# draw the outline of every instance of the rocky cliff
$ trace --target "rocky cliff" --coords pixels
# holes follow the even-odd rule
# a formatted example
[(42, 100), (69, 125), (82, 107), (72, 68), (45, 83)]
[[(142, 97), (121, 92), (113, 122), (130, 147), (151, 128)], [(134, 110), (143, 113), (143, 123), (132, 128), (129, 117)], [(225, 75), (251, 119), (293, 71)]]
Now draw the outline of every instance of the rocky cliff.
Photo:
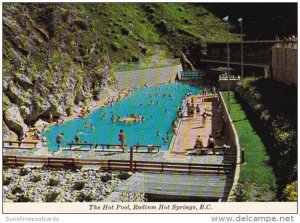
[(4, 138), (9, 137), (15, 133), (19, 139), (23, 137), (29, 125), (33, 125), (38, 118), (47, 118), (51, 112), (55, 118), (65, 114), (73, 114), (74, 105), (83, 105), (88, 104), (90, 100), (99, 98), (108, 85), (112, 86), (114, 82), (113, 74), (110, 68), (111, 62), (97, 38), (97, 33), (93, 22), (86, 13), (75, 4), (28, 4), (11, 3), (3, 5), (3, 128)]

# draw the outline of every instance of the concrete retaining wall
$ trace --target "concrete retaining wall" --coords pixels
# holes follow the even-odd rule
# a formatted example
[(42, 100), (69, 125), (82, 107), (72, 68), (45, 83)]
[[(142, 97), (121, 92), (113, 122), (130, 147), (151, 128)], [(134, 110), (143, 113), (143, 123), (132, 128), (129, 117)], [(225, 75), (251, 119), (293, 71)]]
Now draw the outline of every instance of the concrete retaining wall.
[[(225, 89), (225, 92), (228, 88), (228, 80), (224, 80), (225, 79), (221, 80), (219, 78), (219, 90), (224, 91)], [(241, 80), (237, 79), (231, 79), (229, 80), (230, 82), (230, 90), (233, 90), (237, 85), (237, 83)]]
[(297, 54), (297, 49), (295, 48), (281, 47), (273, 47), (272, 50), (272, 65), (273, 73), (272, 71), (273, 79), (274, 79), (280, 82), (284, 83), (288, 85), (292, 85), (293, 84), (297, 86), (297, 61), (298, 63)]
[[(233, 185), (229, 195), (227, 201), (234, 201), (234, 189), (236, 188), (238, 181), (240, 173), (241, 157), (241, 149), (239, 141), (238, 135), (235, 128), (231, 118), (229, 114), (228, 109), (226, 105), (225, 101), (222, 95), (222, 93), (219, 94), (220, 99), (220, 103), (222, 111), (223, 115), (224, 113), (224, 118), (225, 126), (229, 128), (227, 129), (229, 136), (229, 141), (230, 145), (234, 147), (234, 151), (236, 152), (236, 166), (235, 170), (234, 179)], [(227, 94), (227, 92), (223, 93), (226, 94)]]

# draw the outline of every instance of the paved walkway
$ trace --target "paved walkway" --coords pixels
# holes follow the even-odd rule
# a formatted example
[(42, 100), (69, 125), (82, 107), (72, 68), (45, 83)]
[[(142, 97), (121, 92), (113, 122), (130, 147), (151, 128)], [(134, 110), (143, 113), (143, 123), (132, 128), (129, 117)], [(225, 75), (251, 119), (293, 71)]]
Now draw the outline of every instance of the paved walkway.
[[(177, 130), (177, 134), (174, 138), (171, 144), (170, 148), (170, 152), (166, 153), (165, 158), (171, 160), (180, 160), (185, 159), (187, 155), (195, 154), (194, 147), (196, 139), (199, 134), (205, 147), (207, 144), (208, 137), (212, 132), (212, 117), (210, 116), (207, 117), (204, 126), (202, 120), (202, 115), (194, 118), (188, 117), (182, 118), (180, 122)], [(201, 115), (205, 109), (208, 111), (212, 111), (212, 102), (203, 102), (201, 97), (197, 96), (194, 96), (194, 105), (200, 104), (200, 110)]]

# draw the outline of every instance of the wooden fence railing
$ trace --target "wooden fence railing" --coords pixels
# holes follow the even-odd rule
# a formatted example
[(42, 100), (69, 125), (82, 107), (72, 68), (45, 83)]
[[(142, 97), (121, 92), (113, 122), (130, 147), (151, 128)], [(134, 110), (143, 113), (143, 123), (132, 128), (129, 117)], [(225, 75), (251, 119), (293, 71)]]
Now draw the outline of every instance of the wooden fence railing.
[[(2, 142), (3, 148), (20, 148), (22, 144), (31, 145), (33, 145), (34, 148), (36, 148), (36, 145), (39, 143), (36, 141), (12, 141), (6, 140)], [(18, 147), (13, 147), (13, 145), (15, 145)], [(4, 144), (8, 144), (8, 146), (6, 145)]]
[(150, 153), (155, 152), (159, 152), (161, 147), (161, 145), (145, 145), (135, 144), (137, 145), (132, 145), (131, 148), (133, 148), (134, 152), (146, 152)]
[[(84, 165), (100, 165), (101, 169), (110, 170), (130, 170), (130, 160), (104, 160), (82, 159), (67, 158), (45, 157), (27, 157), (7, 156), (3, 156), (3, 165), (23, 165), (28, 162), (43, 163), (45, 167), (49, 167), (53, 168), (57, 167), (64, 168), (75, 168), (80, 169)], [(234, 171), (234, 165), (230, 164), (204, 164), (186, 163), (164, 162), (142, 161), (133, 161), (133, 171), (155, 171), (162, 172), (169, 171), (174, 172), (197, 173), (211, 173), (226, 174)]]

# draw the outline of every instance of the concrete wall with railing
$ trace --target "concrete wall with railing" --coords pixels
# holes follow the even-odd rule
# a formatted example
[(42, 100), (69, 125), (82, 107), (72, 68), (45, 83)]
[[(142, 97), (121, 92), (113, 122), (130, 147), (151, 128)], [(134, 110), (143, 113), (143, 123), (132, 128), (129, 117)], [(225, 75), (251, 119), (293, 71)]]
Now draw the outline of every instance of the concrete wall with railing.
[(233, 185), (229, 195), (227, 201), (234, 201), (234, 191), (238, 183), (238, 181), (240, 173), (240, 167), (242, 159), (241, 154), (242, 154), (238, 136), (232, 120), (230, 116), (230, 110), (226, 105), (224, 98), (222, 94), (227, 94), (227, 92), (222, 92), (224, 93), (219, 93), (220, 107), (221, 105), (222, 112), (224, 119), (224, 123), (227, 129), (229, 139), (229, 143), (231, 147), (233, 152), (236, 153), (236, 165), (233, 182)]

